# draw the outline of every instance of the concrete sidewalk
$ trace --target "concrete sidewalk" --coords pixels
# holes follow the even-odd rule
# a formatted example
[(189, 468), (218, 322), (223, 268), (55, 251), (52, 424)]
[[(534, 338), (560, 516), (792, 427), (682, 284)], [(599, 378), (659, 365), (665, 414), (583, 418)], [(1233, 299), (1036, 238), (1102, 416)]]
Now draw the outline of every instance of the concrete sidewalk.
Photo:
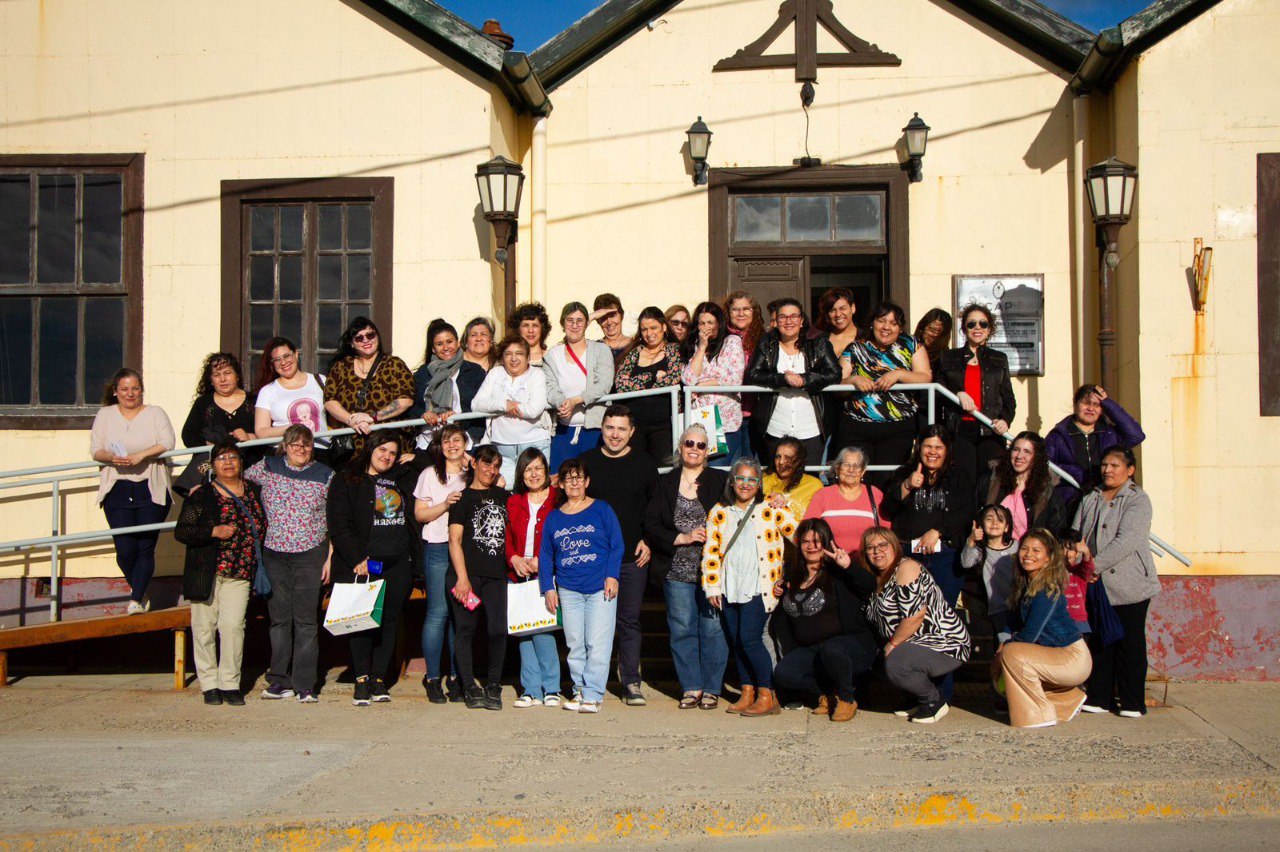
[(204, 707), (194, 686), (185, 693), (166, 691), (166, 675), (24, 678), (1, 694), (0, 846), (162, 845), (331, 847), (385, 844), (433, 847), (521, 842), (560, 846), (619, 841), (634, 845), (690, 838), (826, 832), (861, 834), (879, 829), (982, 823), (1216, 817), (1280, 817), (1280, 685), (1174, 683), (1169, 705), (1138, 721), (1088, 715), (1060, 727), (1024, 732), (959, 707), (934, 726), (915, 726), (873, 707), (843, 726), (798, 710), (759, 720), (675, 707), (674, 701), (650, 692), (650, 707), (628, 709), (612, 696), (596, 718), (544, 708), (514, 710), (510, 688), (502, 713), (429, 705), (415, 683), (399, 684), (391, 704), (357, 709), (349, 704), (350, 686), (330, 685), (318, 706), (250, 698), (247, 707)]

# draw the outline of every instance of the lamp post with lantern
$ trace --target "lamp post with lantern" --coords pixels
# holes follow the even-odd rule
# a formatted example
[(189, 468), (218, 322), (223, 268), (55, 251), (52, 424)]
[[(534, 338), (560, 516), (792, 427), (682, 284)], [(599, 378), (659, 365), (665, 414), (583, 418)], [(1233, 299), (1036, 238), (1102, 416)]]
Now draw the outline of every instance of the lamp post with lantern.
[(1117, 389), (1116, 336), (1114, 325), (1114, 305), (1113, 274), (1120, 261), (1117, 248), (1119, 229), (1130, 220), (1137, 181), (1137, 168), (1112, 157), (1087, 169), (1085, 182), (1095, 226), (1103, 233), (1104, 248), (1099, 271), (1099, 323), (1098, 338), (1102, 384), (1109, 393)]
[(484, 217), (492, 226), (497, 246), (494, 257), (504, 268), (504, 305), (508, 316), (514, 310), (516, 303), (516, 266), (511, 251), (518, 234), (517, 222), (520, 200), (525, 176), (520, 165), (501, 156), (496, 156), (491, 160), (478, 166), (475, 177), (480, 198), (481, 210)]

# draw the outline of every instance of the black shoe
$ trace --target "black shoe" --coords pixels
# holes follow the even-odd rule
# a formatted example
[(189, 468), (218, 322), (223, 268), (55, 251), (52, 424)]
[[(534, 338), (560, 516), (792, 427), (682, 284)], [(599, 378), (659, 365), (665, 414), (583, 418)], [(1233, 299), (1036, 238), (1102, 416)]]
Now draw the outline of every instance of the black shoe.
[(385, 684), (381, 679), (373, 679), (372, 686), (371, 700), (376, 703), (386, 703), (392, 700)]
[(245, 706), (244, 698), (239, 690), (221, 690), (221, 695), (226, 704), (233, 706)]
[(222, 695), (217, 689), (203, 691), (203, 699), (205, 704), (213, 706), (222, 705), (224, 702)]
[(485, 687), (484, 694), (484, 705), (485, 709), (494, 710), (502, 710), (501, 685), (496, 683), (492, 683)]
[(450, 677), (447, 681), (447, 689), (448, 701), (451, 703), (459, 703), (465, 701), (465, 696), (464, 691), (456, 677)]
[(477, 685), (473, 685), (465, 690), (465, 704), (468, 709), (486, 709), (486, 696), (484, 690)]
[(355, 683), (352, 703), (356, 706), (368, 706), (371, 701), (371, 686), (368, 679), (358, 679)]
[(910, 722), (922, 724), (933, 724), (942, 719), (949, 711), (949, 706), (945, 701), (939, 700), (920, 705), (909, 719)]
[(626, 706), (646, 706), (647, 702), (639, 683), (624, 685), (623, 701)]
[(429, 702), (435, 704), (446, 704), (448, 700), (439, 679), (424, 679), (424, 685)]

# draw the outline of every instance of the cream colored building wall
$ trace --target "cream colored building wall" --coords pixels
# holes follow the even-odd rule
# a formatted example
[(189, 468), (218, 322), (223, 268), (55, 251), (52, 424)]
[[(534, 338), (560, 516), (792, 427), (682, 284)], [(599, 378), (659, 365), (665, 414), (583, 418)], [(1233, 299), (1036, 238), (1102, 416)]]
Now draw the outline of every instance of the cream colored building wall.
[[(145, 152), (144, 272), (144, 363), (148, 402), (162, 406), (178, 428), (186, 416), (202, 357), (220, 346), (220, 181), (227, 179), (354, 176), (394, 177), (394, 350), (412, 365), (421, 360), (424, 327), (431, 317), (493, 314), (500, 282), (488, 260), (489, 229), (476, 221), (475, 165), (499, 153), (519, 159), (519, 130), (506, 102), (489, 84), (357, 4), (330, 0), (222, 0), (213, 4), (148, 0), (6, 0), (0, 4), (0, 152), (11, 153)], [(87, 432), (0, 432), (0, 470), (88, 457)], [(49, 534), (49, 500), (11, 502), (0, 509), (0, 540)], [(67, 530), (100, 529), (105, 525), (88, 487), (67, 500)], [(70, 559), (68, 575), (111, 575), (115, 570), (109, 557)], [(24, 565), (11, 557), (0, 560), (0, 577), (18, 576)], [(34, 576), (48, 575), (47, 558), (28, 566)], [(176, 553), (170, 550), (166, 570), (176, 568)]]
[[(934, 304), (950, 308), (952, 274), (1044, 272), (1047, 304), (1046, 376), (1015, 381), (1019, 404), (1016, 427), (1046, 428), (1067, 412), (1072, 382), (1070, 191), (1071, 114), (1065, 76), (1002, 36), (931, 0), (836, 2), (835, 13), (852, 32), (903, 59), (901, 67), (819, 69), (816, 101), (811, 111), (810, 152), (828, 164), (893, 164), (901, 129), (917, 110), (933, 129), (924, 163), (924, 181), (909, 187), (912, 314), (918, 315)], [(549, 123), (549, 302), (554, 306), (606, 290), (616, 292), (633, 314), (646, 305), (693, 304), (708, 294), (708, 206), (705, 188), (693, 188), (681, 151), (686, 130), (699, 114), (714, 132), (709, 159), (713, 167), (786, 166), (804, 153), (804, 120), (793, 70), (711, 72), (712, 65), (757, 38), (777, 18), (777, 0), (686, 0), (557, 89)], [(794, 41), (790, 30), (776, 41), (773, 52), (791, 52)]]
[[(1274, 508), (1280, 488), (1280, 418), (1259, 416), (1256, 233), (1256, 154), (1280, 152), (1280, 51), (1280, 5), (1272, 0), (1225, 0), (1152, 48), (1126, 72), (1122, 85), (1136, 91), (1136, 160), (1139, 170), (1136, 316), (1140, 322), (1142, 423), (1148, 435), (1142, 453), (1144, 484), (1172, 541), (1195, 559), (1195, 574), (1274, 574), (1280, 553), (1275, 534)], [(1196, 236), (1214, 248), (1212, 284), (1207, 311), (1199, 318), (1193, 310), (1187, 279)]]

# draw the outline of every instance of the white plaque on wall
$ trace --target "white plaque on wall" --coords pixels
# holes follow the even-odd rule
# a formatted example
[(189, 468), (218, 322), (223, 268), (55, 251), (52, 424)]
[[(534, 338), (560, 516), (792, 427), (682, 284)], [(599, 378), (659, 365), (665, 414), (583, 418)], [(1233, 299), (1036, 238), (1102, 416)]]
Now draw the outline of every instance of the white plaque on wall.
[(1043, 274), (1016, 274), (1011, 275), (953, 275), (955, 331), (955, 346), (963, 345), (965, 331), (961, 326), (961, 312), (971, 304), (981, 304), (990, 309), (996, 320), (996, 327), (989, 344), (1007, 354), (1011, 375), (1044, 375), (1044, 327)]

